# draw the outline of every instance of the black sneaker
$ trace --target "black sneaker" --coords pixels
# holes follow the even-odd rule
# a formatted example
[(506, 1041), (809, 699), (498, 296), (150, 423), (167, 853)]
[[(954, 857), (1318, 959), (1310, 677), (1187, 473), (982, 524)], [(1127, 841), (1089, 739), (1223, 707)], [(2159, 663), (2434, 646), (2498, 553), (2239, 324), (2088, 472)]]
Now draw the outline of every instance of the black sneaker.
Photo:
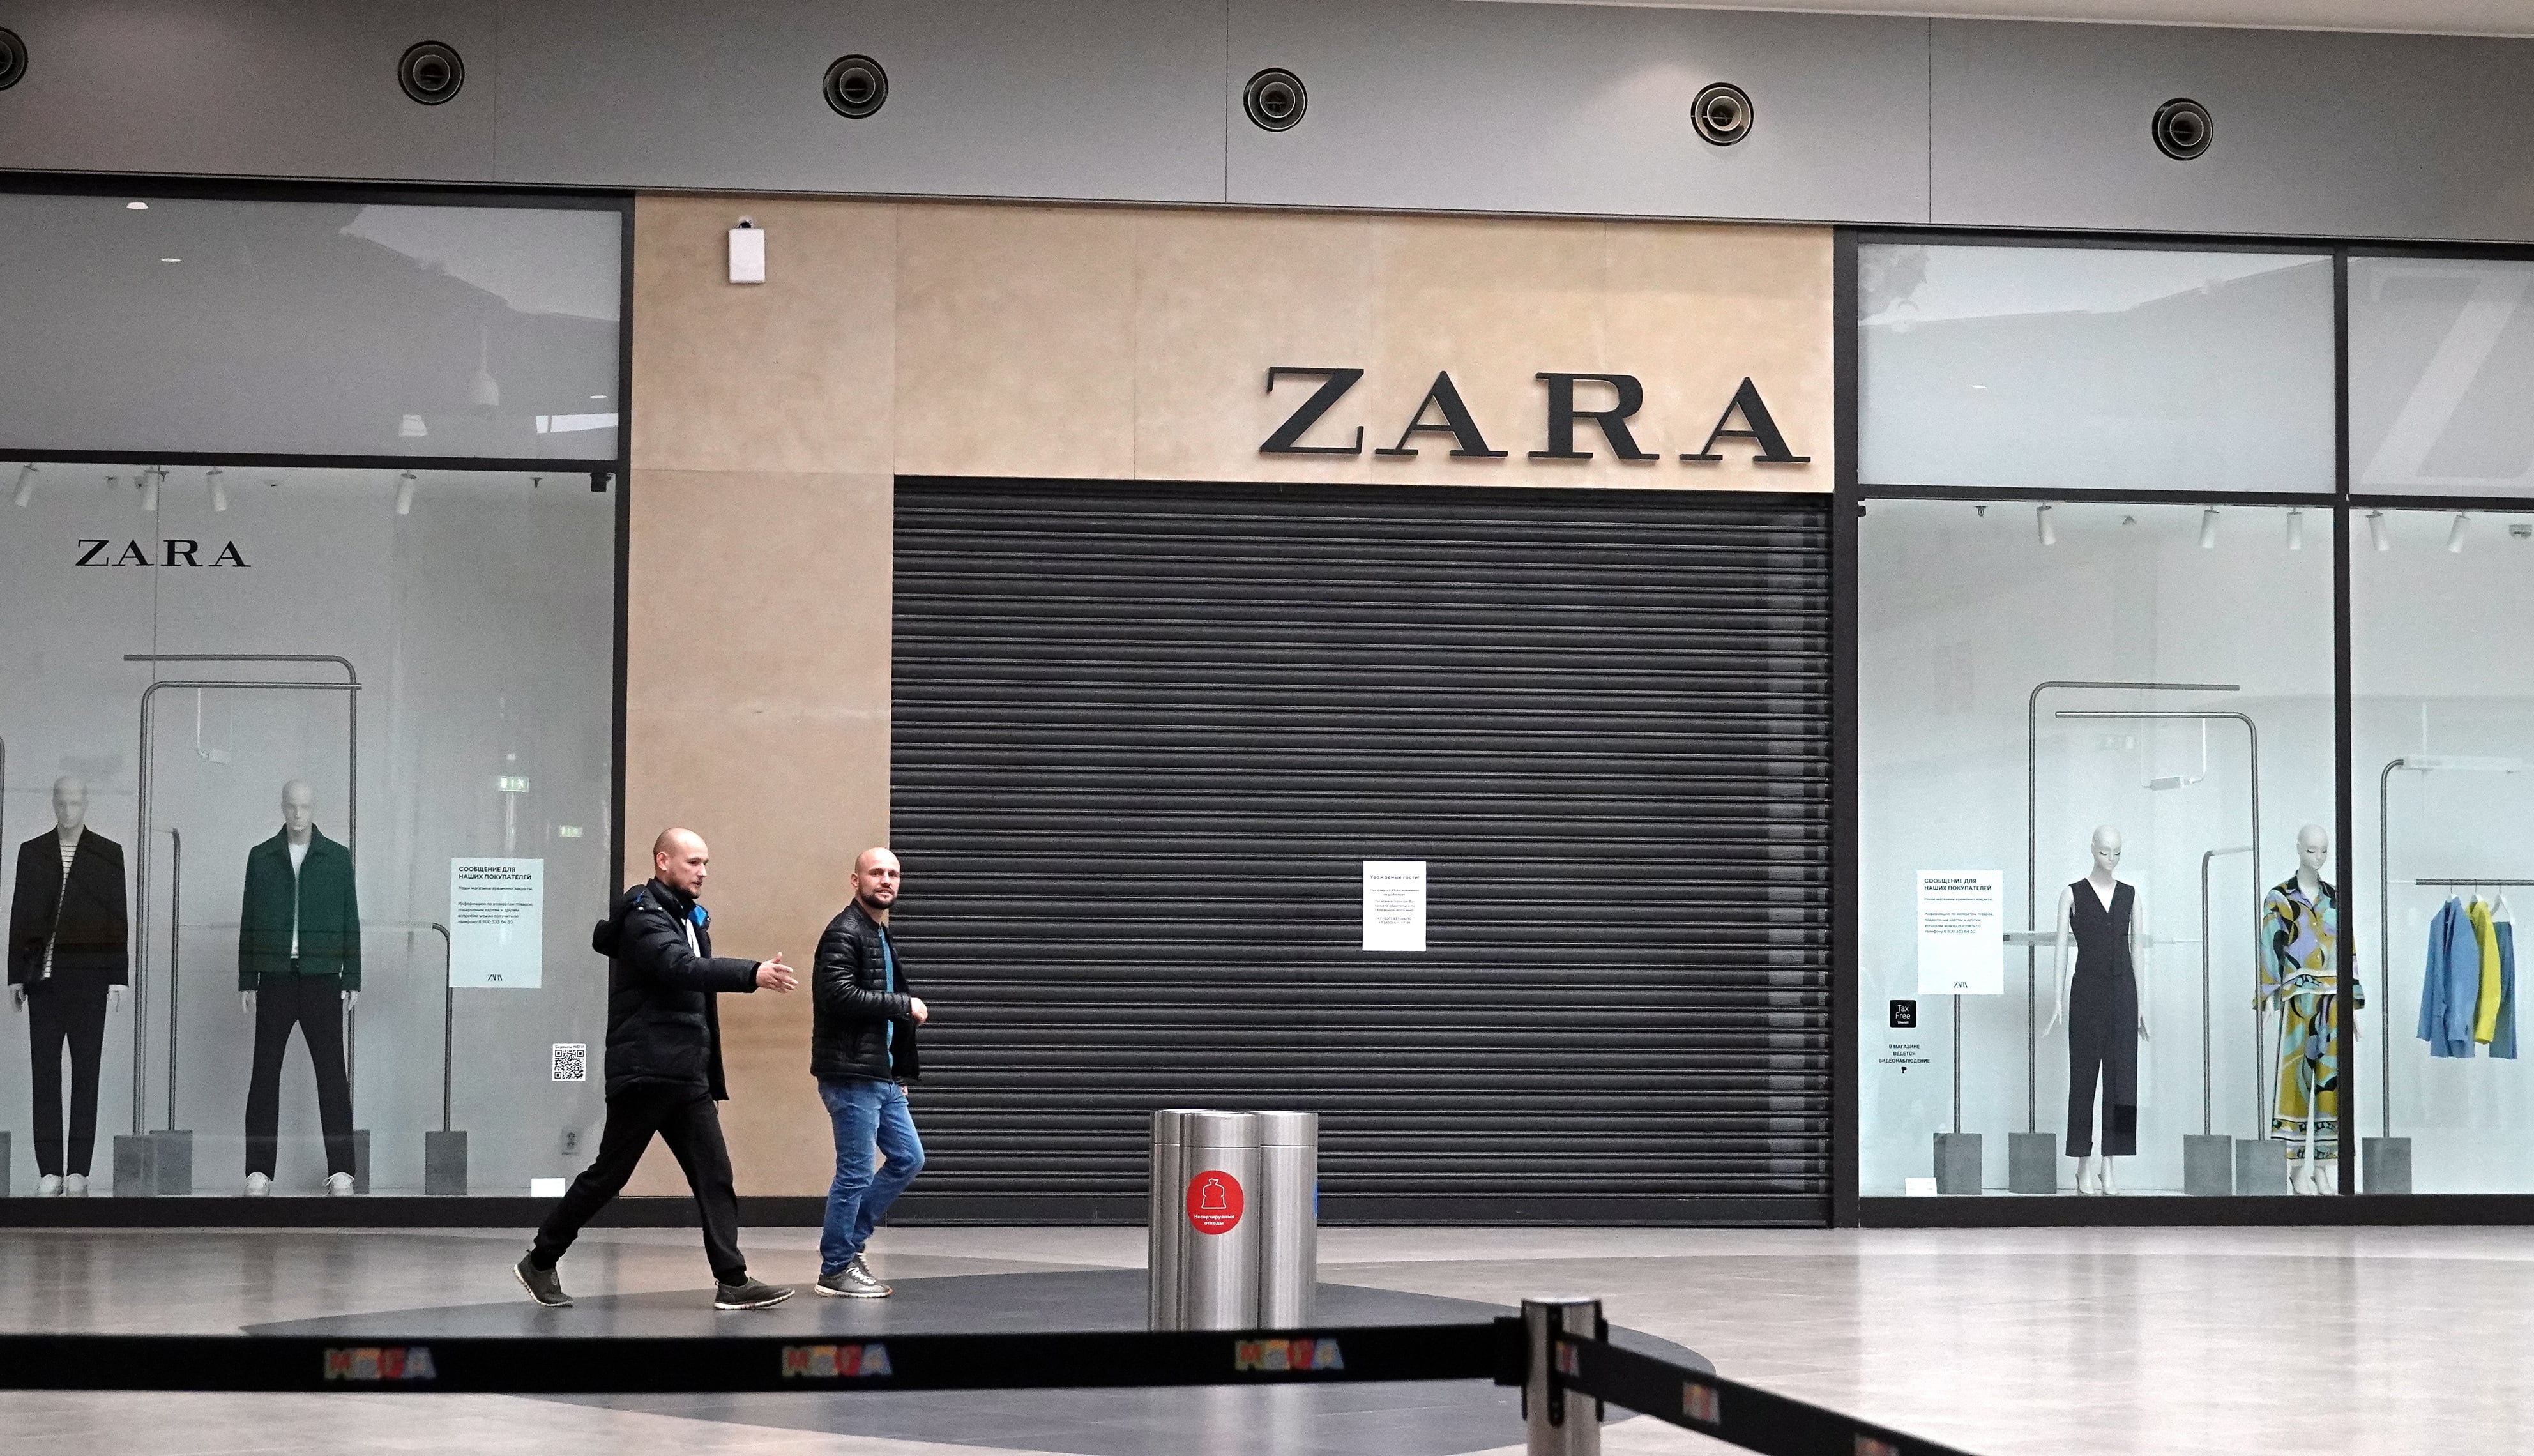
[(714, 1307), (719, 1310), (746, 1310), (766, 1308), (780, 1304), (792, 1297), (794, 1291), (789, 1288), (772, 1286), (752, 1278), (745, 1277), (737, 1284), (721, 1284), (717, 1286)]
[(862, 1255), (857, 1254), (844, 1269), (833, 1275), (822, 1276), (814, 1287), (818, 1295), (831, 1297), (869, 1299), (887, 1298), (893, 1294), (891, 1287), (880, 1281), (871, 1272)]
[(514, 1277), (539, 1304), (549, 1307), (570, 1307), (573, 1302), (562, 1289), (557, 1268), (538, 1269), (533, 1263), (531, 1255), (523, 1255), (514, 1268)]

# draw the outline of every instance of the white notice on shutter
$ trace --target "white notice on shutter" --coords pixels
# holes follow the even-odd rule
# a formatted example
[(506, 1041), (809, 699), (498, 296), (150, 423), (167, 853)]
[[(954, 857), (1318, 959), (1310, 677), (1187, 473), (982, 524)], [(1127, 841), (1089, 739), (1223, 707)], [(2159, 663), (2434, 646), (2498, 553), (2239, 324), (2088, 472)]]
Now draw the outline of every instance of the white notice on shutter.
[(1920, 872), (1917, 887), (1917, 990), (1920, 995), (2003, 995), (2004, 987), (2003, 874), (1995, 871)]
[(1421, 952), (1426, 949), (1426, 921), (1427, 899), (1426, 861), (1366, 861), (1362, 863), (1362, 950)]
[(452, 860), (450, 927), (451, 984), (458, 988), (538, 989), (542, 979), (542, 859), (459, 859)]

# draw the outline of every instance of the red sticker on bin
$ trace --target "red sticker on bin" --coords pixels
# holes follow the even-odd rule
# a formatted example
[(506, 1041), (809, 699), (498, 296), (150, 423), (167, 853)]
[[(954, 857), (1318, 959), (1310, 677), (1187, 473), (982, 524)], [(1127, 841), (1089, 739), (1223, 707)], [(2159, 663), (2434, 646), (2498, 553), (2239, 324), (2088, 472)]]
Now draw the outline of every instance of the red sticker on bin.
[(1238, 1225), (1244, 1210), (1243, 1190), (1237, 1179), (1225, 1171), (1209, 1170), (1197, 1174), (1189, 1180), (1184, 1198), (1185, 1213), (1190, 1225), (1199, 1232), (1210, 1236), (1228, 1233)]

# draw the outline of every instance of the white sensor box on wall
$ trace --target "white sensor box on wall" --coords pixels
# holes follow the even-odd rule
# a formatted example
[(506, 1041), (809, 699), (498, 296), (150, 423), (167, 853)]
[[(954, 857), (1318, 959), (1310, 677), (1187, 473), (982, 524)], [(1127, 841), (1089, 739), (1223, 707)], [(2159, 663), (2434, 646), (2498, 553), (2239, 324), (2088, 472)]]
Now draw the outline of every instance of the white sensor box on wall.
[(728, 269), (730, 283), (762, 283), (765, 279), (765, 258), (764, 231), (754, 226), (748, 218), (728, 232)]

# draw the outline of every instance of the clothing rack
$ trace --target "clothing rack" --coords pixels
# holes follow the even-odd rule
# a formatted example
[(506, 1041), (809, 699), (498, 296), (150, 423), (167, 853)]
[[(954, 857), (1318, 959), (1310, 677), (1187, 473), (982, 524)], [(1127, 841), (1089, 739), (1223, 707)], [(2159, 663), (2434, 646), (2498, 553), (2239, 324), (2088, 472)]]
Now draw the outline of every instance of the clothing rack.
[[(2390, 815), (2390, 783), (2396, 770), (2423, 772), (2445, 770), (2509, 773), (2523, 771), (2529, 766), (2520, 758), (2422, 755), (2397, 757), (2387, 761), (2380, 773), (2379, 810), (2379, 911), (2380, 952), (2379, 975), (2383, 997), (2386, 1033), (2380, 1038), (2380, 1126), (2383, 1137), (2391, 1139), (2390, 1089), (2395, 998), (2389, 928), (2390, 848), (2393, 835)], [(2473, 885), (2525, 885), (2534, 880), (2424, 879), (2415, 881), (2420, 887)], [(2354, 1083), (2355, 1065), (2349, 1069)]]

